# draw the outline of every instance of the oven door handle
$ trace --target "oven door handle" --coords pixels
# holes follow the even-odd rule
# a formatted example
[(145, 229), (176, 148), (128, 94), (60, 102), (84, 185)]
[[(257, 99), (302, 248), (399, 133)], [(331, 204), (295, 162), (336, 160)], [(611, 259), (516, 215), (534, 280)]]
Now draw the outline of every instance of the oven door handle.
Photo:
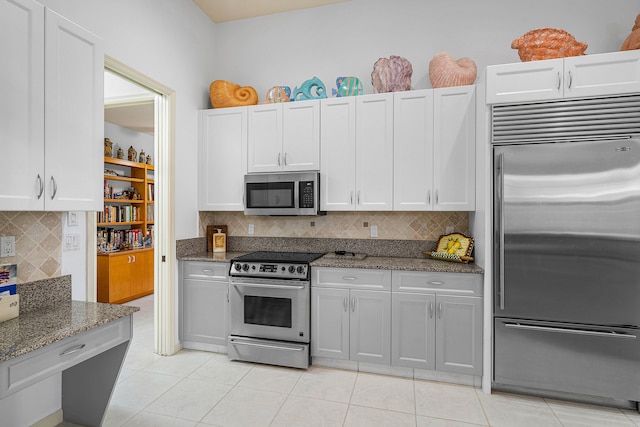
[(302, 285), (282, 285), (268, 284), (242, 283), (232, 283), (233, 286), (240, 287), (238, 286), (247, 287), (265, 288), (276, 289), (282, 289), (286, 290), (297, 289), (305, 289), (306, 286)]
[(274, 345), (268, 344), (254, 343), (241, 341), (237, 341), (233, 339), (229, 339), (231, 344), (242, 345), (257, 347), (275, 349), (279, 350), (292, 351), (303, 351), (305, 347), (298, 347), (294, 348)]

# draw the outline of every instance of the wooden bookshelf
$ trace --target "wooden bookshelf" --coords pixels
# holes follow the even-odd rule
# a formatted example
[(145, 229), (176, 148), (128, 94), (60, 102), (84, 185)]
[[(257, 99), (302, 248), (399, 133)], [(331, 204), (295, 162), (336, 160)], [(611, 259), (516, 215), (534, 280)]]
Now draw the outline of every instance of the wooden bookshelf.
[[(155, 198), (153, 173), (155, 169), (153, 165), (108, 157), (104, 157), (105, 180), (104, 208), (102, 212), (98, 213), (97, 230), (99, 246), (98, 263), (98, 302), (121, 303), (153, 293), (153, 247), (144, 247), (147, 235), (153, 235), (152, 229), (154, 224), (153, 209)], [(132, 199), (130, 195), (122, 195), (123, 192), (132, 189), (138, 198)], [(128, 240), (127, 249), (122, 249), (121, 243)]]

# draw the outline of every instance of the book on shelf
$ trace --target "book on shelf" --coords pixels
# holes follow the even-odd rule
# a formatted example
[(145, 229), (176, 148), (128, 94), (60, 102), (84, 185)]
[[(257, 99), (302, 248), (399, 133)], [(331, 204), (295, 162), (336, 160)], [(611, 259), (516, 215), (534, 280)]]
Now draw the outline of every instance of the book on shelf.
[(103, 253), (116, 252), (125, 249), (137, 249), (152, 246), (152, 239), (147, 238), (150, 234), (148, 229), (145, 234), (141, 229), (118, 230), (111, 228), (98, 230), (97, 237), (98, 253)]
[(148, 185), (147, 183), (147, 201), (154, 201), (154, 184), (149, 183)]
[(106, 205), (103, 211), (98, 213), (97, 221), (100, 223), (135, 222), (142, 221), (142, 210), (140, 206), (124, 205), (120, 206)]

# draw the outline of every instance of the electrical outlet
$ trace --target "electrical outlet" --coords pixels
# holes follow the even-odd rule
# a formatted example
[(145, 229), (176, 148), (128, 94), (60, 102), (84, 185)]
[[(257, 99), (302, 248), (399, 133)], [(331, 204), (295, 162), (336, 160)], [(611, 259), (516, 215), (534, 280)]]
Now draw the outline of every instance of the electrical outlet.
[(370, 236), (373, 238), (377, 238), (378, 236), (378, 227), (374, 225), (373, 224), (370, 228)]
[(0, 238), (0, 257), (11, 257), (15, 256), (15, 236), (4, 236)]
[(248, 227), (248, 233), (249, 235), (253, 235), (255, 233), (255, 229), (254, 224), (249, 224)]
[(445, 234), (450, 234), (454, 233), (454, 227), (452, 226), (447, 226), (445, 229)]

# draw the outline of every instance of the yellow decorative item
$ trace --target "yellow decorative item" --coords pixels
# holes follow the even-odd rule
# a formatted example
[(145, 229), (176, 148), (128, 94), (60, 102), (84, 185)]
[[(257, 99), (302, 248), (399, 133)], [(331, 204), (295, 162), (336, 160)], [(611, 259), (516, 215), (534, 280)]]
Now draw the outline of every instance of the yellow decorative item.
[(211, 83), (210, 88), (210, 99), (213, 108), (220, 108), (241, 106), (256, 105), (258, 102), (258, 95), (254, 88), (250, 86), (246, 86), (242, 87), (236, 84), (223, 80), (216, 80)]
[(430, 252), (423, 252), (423, 254), (431, 256), (432, 258), (457, 262), (465, 262), (473, 261), (472, 254), (474, 242), (472, 238), (459, 233), (454, 233), (441, 236), (437, 245), (436, 251)]

